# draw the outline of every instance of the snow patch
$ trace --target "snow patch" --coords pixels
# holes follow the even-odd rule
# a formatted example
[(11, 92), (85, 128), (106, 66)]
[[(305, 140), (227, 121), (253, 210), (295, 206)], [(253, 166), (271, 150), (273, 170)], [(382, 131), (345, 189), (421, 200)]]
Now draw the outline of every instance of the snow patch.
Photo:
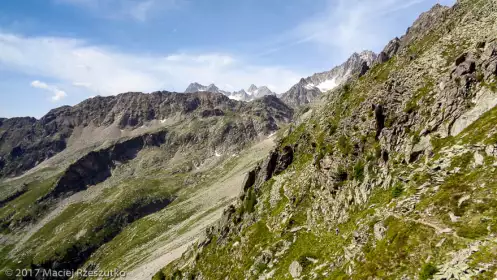
[(229, 96), (230, 99), (238, 101), (242, 101), (243, 99), (243, 97), (242, 96), (238, 96), (234, 95), (235, 96)]
[(305, 84), (305, 88), (309, 90), (313, 90), (311, 89), (315, 88), (315, 85), (311, 83), (306, 85)]
[(166, 123), (167, 119), (164, 119), (160, 121), (162, 124)]
[(337, 81), (336, 83), (336, 78), (332, 78), (334, 79), (327, 80), (321, 83), (317, 86), (320, 91), (322, 92), (326, 92), (332, 89), (333, 89), (338, 86)]
[(215, 153), (216, 158), (217, 157), (221, 157), (222, 154), (219, 154), (216, 150)]

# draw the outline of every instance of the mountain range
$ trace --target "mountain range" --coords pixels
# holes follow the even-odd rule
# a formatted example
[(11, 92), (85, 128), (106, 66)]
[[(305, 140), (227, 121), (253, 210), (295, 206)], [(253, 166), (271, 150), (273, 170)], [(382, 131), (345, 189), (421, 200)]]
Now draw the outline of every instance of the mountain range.
[(231, 99), (242, 101), (252, 101), (256, 99), (260, 98), (264, 96), (271, 95), (276, 96), (276, 93), (272, 92), (268, 87), (264, 86), (258, 87), (252, 84), (247, 90), (242, 89), (242, 90), (235, 92), (229, 92), (224, 90), (220, 90), (216, 85), (212, 84), (205, 86), (198, 83), (191, 83), (185, 91), (185, 93), (206, 92), (214, 92), (223, 94)]
[[(452, 7), (437, 5), (419, 16), (403, 36), (391, 40), (378, 55), (369, 51), (353, 54), (347, 61), (331, 70), (303, 78), (286, 92), (278, 96), (266, 87), (251, 86), (238, 92), (223, 91), (214, 85), (191, 84), (184, 93), (162, 91), (150, 93), (128, 92), (113, 96), (90, 98), (78, 104), (54, 109), (41, 118), (0, 118), (0, 279), (12, 279), (7, 273), (18, 270), (72, 271), (76, 270), (125, 272), (128, 279), (492, 279), (497, 275), (497, 31), (497, 2), (485, 0), (460, 0)], [(55, 279), (51, 276), (31, 277), (25, 279)]]

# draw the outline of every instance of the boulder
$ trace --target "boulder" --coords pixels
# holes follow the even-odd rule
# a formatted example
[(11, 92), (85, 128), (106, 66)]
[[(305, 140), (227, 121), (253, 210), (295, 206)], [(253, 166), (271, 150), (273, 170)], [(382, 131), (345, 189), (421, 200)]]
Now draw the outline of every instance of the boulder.
[(298, 261), (294, 261), (290, 264), (289, 268), (289, 272), (293, 279), (300, 277), (303, 269), (299, 262)]
[(386, 233), (386, 229), (383, 224), (384, 223), (378, 223), (374, 225), (374, 235), (376, 239), (377, 240), (381, 240), (385, 237)]
[(430, 135), (422, 137), (421, 138), (418, 142), (414, 144), (406, 160), (410, 163), (417, 161), (420, 156), (427, 151), (428, 151), (432, 150), (431, 139)]
[(482, 166), (484, 163), (484, 159), (483, 154), (482, 156), (479, 152), (475, 152), (474, 155), (474, 166), (477, 167)]
[(458, 66), (455, 71), (455, 74), (460, 77), (468, 74), (474, 73), (476, 69), (476, 62), (473, 60), (468, 60)]

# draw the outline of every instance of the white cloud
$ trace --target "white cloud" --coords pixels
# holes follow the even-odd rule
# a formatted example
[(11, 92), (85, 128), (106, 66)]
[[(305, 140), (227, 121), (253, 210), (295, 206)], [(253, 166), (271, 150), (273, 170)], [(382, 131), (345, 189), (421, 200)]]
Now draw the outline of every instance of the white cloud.
[[(261, 53), (260, 55), (266, 55), (300, 44), (309, 43), (322, 49), (329, 55), (338, 57), (342, 60), (349, 56), (353, 51), (372, 50), (381, 50), (392, 38), (392, 24), (398, 24), (398, 18), (394, 17), (401, 13), (407, 11), (415, 5), (422, 3), (450, 5), (454, 4), (455, 0), (334, 0), (328, 0), (326, 7), (319, 13), (300, 23), (296, 27), (281, 35), (276, 45)], [(399, 36), (403, 34), (395, 34)]]
[(386, 27), (380, 25), (390, 13), (401, 9), (405, 9), (413, 5), (426, 0), (380, 0), (376, 1), (360, 0), (339, 0), (331, 2), (325, 13), (304, 23), (297, 27), (296, 32), (302, 37), (304, 42), (310, 41), (322, 45), (335, 48), (341, 52), (348, 53), (352, 51), (358, 51), (358, 48), (377, 48), (380, 46), (385, 45), (390, 38), (385, 38), (381, 31)]
[(163, 13), (170, 10), (176, 10), (183, 7), (188, 3), (187, 0), (52, 0), (57, 3), (75, 5), (87, 9), (96, 15), (107, 18), (130, 18), (139, 21), (145, 21), (150, 17), (161, 15)]
[(254, 65), (240, 58), (227, 54), (214, 53), (200, 54), (181, 53), (162, 55), (149, 55), (121, 52), (108, 47), (90, 45), (82, 40), (68, 38), (46, 37), (26, 37), (13, 34), (0, 33), (0, 65), (12, 72), (31, 75), (56, 81), (66, 87), (77, 87), (87, 89), (93, 95), (108, 95), (131, 91), (140, 91), (149, 92), (162, 89), (176, 91), (183, 91), (189, 83), (195, 81), (206, 84), (213, 82), (222, 85), (228, 83), (235, 88), (244, 88), (253, 83), (264, 85), (273, 85), (276, 91), (281, 92), (288, 90), (302, 75), (278, 66), (264, 66)]
[(54, 95), (51, 98), (51, 100), (55, 102), (59, 101), (67, 96), (67, 95), (65, 91), (61, 90), (55, 86), (36, 80), (30, 83), (32, 87), (42, 89), (50, 92)]

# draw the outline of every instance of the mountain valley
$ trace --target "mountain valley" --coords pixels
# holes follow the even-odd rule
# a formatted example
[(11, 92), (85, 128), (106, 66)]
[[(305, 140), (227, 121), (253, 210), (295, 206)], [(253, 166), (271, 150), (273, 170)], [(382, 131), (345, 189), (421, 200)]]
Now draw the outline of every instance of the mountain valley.
[[(268, 87), (254, 85), (236, 92), (225, 91), (214, 85), (190, 84), (184, 93), (162, 91), (149, 93), (133, 92), (90, 98), (76, 105), (56, 108), (42, 117), (0, 118), (0, 279), (10, 279), (5, 272), (18, 269), (123, 271), (128, 279), (493, 279), (497, 276), (497, 4), (492, 0), (458, 0), (451, 8), (437, 4), (419, 17), (402, 37), (392, 39), (379, 54), (369, 51), (354, 53), (343, 64), (300, 80), (285, 93), (275, 93)], [(57, 277), (28, 277), (24, 279), (61, 279)]]

